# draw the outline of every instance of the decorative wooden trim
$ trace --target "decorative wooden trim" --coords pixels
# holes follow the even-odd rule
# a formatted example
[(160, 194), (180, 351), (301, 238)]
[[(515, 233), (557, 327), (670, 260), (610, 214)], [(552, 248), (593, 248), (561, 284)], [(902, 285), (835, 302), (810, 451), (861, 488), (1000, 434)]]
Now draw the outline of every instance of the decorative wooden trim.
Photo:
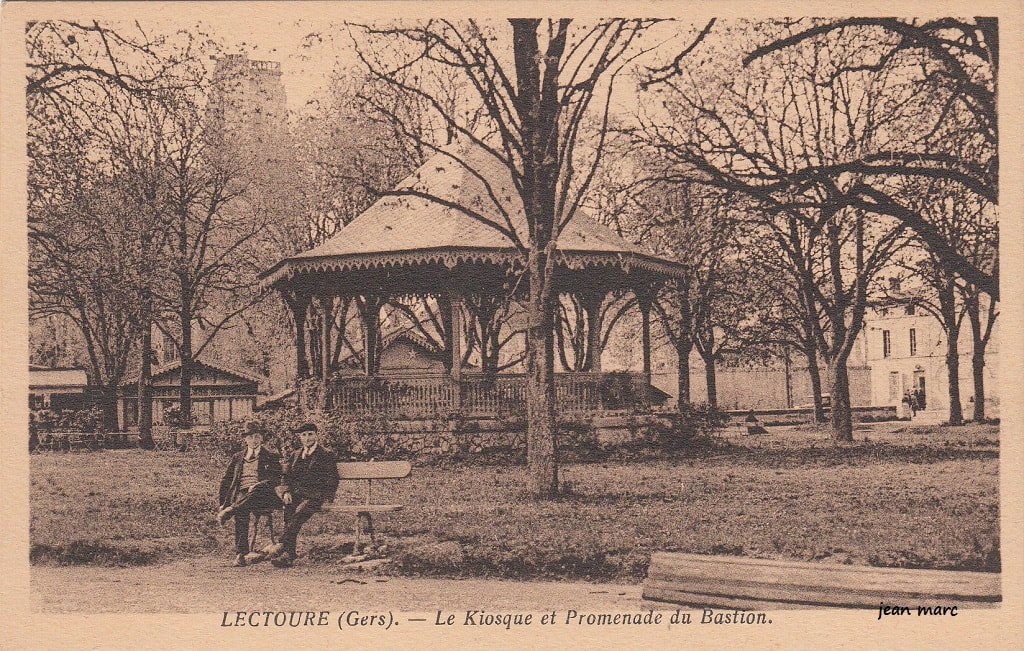
[[(461, 264), (489, 264), (497, 266), (525, 267), (525, 259), (520, 252), (513, 250), (446, 247), (442, 249), (423, 249), (365, 254), (352, 254), (337, 256), (309, 257), (300, 255), (282, 260), (260, 275), (261, 287), (270, 288), (299, 274), (312, 273), (333, 273), (350, 271), (436, 265), (452, 269)], [(628, 273), (634, 268), (641, 269), (671, 278), (680, 277), (686, 273), (684, 265), (649, 255), (626, 252), (597, 252), (557, 251), (558, 264), (573, 271), (596, 267), (610, 267), (619, 268)]]

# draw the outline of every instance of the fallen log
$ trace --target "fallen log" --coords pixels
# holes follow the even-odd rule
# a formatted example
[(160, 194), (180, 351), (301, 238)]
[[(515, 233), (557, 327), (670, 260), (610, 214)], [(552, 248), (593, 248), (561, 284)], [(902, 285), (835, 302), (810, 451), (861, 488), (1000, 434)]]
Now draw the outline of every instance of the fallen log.
[(880, 605), (981, 607), (994, 605), (1001, 601), (1000, 575), (996, 573), (868, 567), (836, 564), (765, 560), (737, 557), (707, 556), (656, 551), (652, 556), (642, 598), (696, 607), (712, 607), (757, 610), (826, 607), (879, 609)]

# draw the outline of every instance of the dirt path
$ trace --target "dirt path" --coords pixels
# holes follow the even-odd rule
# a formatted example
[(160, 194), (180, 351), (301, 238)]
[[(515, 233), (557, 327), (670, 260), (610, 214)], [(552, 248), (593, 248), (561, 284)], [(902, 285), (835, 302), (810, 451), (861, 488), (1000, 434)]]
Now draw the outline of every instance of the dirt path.
[(31, 584), (33, 610), (52, 612), (166, 612), (195, 613), (248, 610), (338, 610), (367, 609), (427, 612), (439, 609), (483, 609), (513, 611), (537, 611), (575, 607), (619, 612), (658, 607), (641, 599), (640, 585), (537, 582), (520, 582), (474, 579), (465, 580), (387, 577), (335, 569), (324, 565), (299, 565), (289, 570), (279, 570), (265, 563), (241, 569), (229, 567), (229, 559), (208, 557), (159, 565), (127, 568), (33, 566)]

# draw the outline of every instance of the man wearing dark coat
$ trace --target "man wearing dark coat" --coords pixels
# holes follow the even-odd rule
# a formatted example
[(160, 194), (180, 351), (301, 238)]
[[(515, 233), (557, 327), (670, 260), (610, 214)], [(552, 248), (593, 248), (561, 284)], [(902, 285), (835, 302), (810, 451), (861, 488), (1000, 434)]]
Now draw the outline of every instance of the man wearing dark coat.
[(245, 556), (249, 551), (249, 522), (251, 513), (271, 511), (281, 508), (282, 503), (276, 492), (281, 482), (282, 472), (279, 455), (262, 447), (263, 437), (258, 425), (248, 422), (244, 431), (245, 448), (232, 457), (220, 484), (219, 497), (220, 510), (217, 516), (218, 521), (222, 526), (233, 517), (235, 521), (235, 545), (236, 557), (233, 565), (240, 568), (246, 565)]
[(320, 444), (318, 428), (314, 423), (305, 423), (295, 430), (303, 446), (291, 455), (284, 465), (284, 475), (282, 483), (276, 490), (284, 505), (285, 530), (282, 536), (282, 551), (271, 560), (275, 567), (291, 567), (296, 557), (298, 535), (303, 525), (320, 509), (324, 502), (333, 502), (340, 480), (335, 456)]

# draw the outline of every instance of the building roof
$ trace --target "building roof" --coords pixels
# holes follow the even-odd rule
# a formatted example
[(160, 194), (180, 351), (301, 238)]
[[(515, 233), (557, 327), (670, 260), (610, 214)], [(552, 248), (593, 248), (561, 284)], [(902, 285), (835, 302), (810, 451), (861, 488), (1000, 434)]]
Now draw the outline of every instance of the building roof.
[(383, 337), (382, 348), (386, 348), (400, 341), (406, 341), (428, 353), (439, 355), (443, 352), (435, 343), (422, 335), (411, 330), (406, 329), (394, 332)]
[(256, 410), (273, 409), (281, 407), (296, 402), (297, 398), (297, 390), (293, 387), (269, 396), (258, 398), (257, 401)]
[(29, 374), (29, 390), (36, 389), (65, 388), (76, 388), (85, 389), (88, 385), (88, 379), (87, 372), (80, 368), (52, 368), (30, 365)]
[[(504, 234), (462, 211), (431, 198), (403, 195), (383, 197), (323, 244), (281, 261), (262, 275), (265, 283), (270, 284), (295, 273), (423, 264), (444, 264), (450, 268), (460, 262), (506, 263), (521, 256), (513, 242)], [(506, 166), (481, 147), (474, 145), (451, 145), (442, 149), (396, 187), (396, 191), (417, 191), (451, 204), (468, 208), (516, 233), (521, 242), (528, 242), (528, 228), (520, 195)], [(645, 253), (581, 210), (577, 211), (558, 238), (558, 249), (567, 267), (576, 268), (592, 265), (639, 266), (670, 275), (678, 275), (681, 265)]]
[[(231, 376), (245, 383), (259, 383), (263, 380), (256, 376), (234, 369), (221, 366), (205, 361), (194, 360), (193, 363), (193, 368), (205, 367), (225, 375)], [(180, 369), (181, 365), (180, 359), (171, 363), (152, 370), (152, 377), (154, 380)], [(139, 379), (138, 374), (132, 378), (122, 381), (121, 386), (131, 385), (137, 383)]]

